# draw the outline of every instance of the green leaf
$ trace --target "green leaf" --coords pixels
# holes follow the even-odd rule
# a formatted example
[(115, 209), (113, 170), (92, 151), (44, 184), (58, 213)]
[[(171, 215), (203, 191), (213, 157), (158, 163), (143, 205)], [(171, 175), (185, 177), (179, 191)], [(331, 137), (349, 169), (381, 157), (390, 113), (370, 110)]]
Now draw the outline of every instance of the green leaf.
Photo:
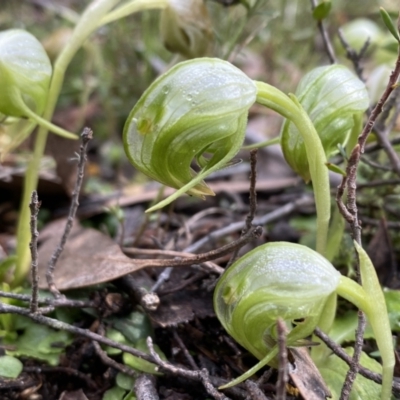
[[(106, 337), (112, 340), (122, 344), (128, 344), (126, 339), (124, 335), (120, 332), (119, 331), (114, 329), (108, 328), (106, 332)], [(105, 350), (109, 356), (120, 354), (122, 351), (119, 349), (114, 348), (106, 345)]]
[(148, 336), (152, 336), (153, 330), (149, 318), (143, 313), (135, 311), (123, 318), (120, 317), (116, 318), (109, 319), (115, 329), (121, 333), (128, 341), (135, 344), (138, 340), (147, 338)]
[(332, 6), (331, 1), (327, 0), (329, 1), (323, 1), (315, 7), (312, 14), (314, 19), (318, 21), (320, 21), (324, 19), (328, 16)]
[(380, 14), (383, 21), (390, 32), (395, 39), (399, 42), (400, 42), (400, 37), (398, 29), (395, 26), (388, 12), (382, 7), (380, 7)]
[[(329, 388), (333, 399), (339, 399), (341, 391), (349, 366), (343, 361), (333, 354), (325, 359), (323, 364), (318, 364), (317, 366)], [(381, 386), (372, 381), (365, 378), (358, 374), (353, 386), (349, 399), (353, 400), (380, 399), (381, 391)], [(364, 353), (361, 353), (361, 364), (365, 367), (377, 373), (382, 373), (382, 368), (380, 364)], [(353, 349), (345, 349), (347, 354), (352, 355), (353, 353)]]
[(123, 373), (119, 372), (116, 377), (116, 383), (118, 386), (119, 387), (127, 391), (131, 391), (133, 388), (135, 381), (136, 380), (132, 377)]
[(23, 30), (12, 29), (0, 32), (0, 86), (2, 89), (0, 95), (0, 113), (8, 116), (21, 117), (31, 116), (25, 111), (29, 109), (35, 113), (40, 115), (43, 111), (46, 102), (52, 70), (51, 64), (46, 52), (40, 42), (33, 35)]
[(126, 392), (127, 391), (117, 386), (114, 386), (114, 387), (106, 391), (103, 395), (103, 396), (102, 400), (124, 400), (124, 399)]
[(23, 367), (23, 365), (20, 360), (16, 358), (11, 356), (6, 355), (4, 356), (0, 356), (0, 376), (6, 378), (13, 378), (13, 379), (17, 378), (22, 371)]
[[(316, 68), (303, 77), (296, 92), (298, 99), (312, 121), (320, 137), (327, 158), (338, 152), (337, 147), (340, 143), (344, 147), (354, 122), (353, 114), (362, 113), (367, 109), (369, 103), (368, 94), (364, 84), (347, 68), (341, 64)], [(287, 119), (282, 127), (281, 140), (282, 149), (286, 160), (293, 170), (299, 174), (307, 183), (310, 179), (309, 164), (303, 139), (294, 124)]]
[[(163, 375), (157, 371), (157, 366), (154, 364), (128, 353), (123, 353), (123, 360), (125, 364), (138, 371), (158, 375)], [(135, 348), (149, 354), (149, 352), (146, 343), (146, 339), (142, 339), (135, 343)], [(164, 361), (166, 358), (162, 351), (161, 351), (157, 345), (154, 345), (154, 349), (160, 356)]]
[(25, 356), (47, 361), (50, 365), (58, 365), (60, 355), (64, 350), (65, 346), (72, 342), (71, 335), (64, 331), (55, 331), (45, 326), (39, 325), (29, 321), (30, 322), (23, 334), (18, 337), (16, 341), (6, 344), (11, 344), (17, 348), (13, 351), (7, 351), (8, 355)]

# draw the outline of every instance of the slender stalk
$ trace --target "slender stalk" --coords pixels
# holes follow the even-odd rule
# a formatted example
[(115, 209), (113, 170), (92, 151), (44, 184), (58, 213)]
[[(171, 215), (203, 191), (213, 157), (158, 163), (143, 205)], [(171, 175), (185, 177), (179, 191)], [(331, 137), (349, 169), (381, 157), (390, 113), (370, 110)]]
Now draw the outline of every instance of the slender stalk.
[(320, 254), (325, 255), (328, 229), (330, 217), (330, 192), (328, 170), (326, 166), (327, 160), (321, 141), (312, 122), (293, 94), (288, 96), (274, 87), (263, 82), (256, 82), (258, 91), (257, 96), (257, 102), (277, 112), (294, 123), (302, 137), (304, 141), (305, 146), (310, 169), (310, 173), (313, 184), (317, 215), (317, 236), (316, 249)]

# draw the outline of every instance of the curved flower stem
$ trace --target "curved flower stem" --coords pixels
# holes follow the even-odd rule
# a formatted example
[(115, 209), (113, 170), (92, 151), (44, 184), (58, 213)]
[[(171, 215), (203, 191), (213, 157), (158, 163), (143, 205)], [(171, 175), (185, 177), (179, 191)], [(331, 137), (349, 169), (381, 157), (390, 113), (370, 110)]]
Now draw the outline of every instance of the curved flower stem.
[(303, 138), (310, 168), (310, 173), (314, 191), (317, 215), (317, 234), (316, 251), (325, 256), (331, 204), (328, 170), (326, 166), (327, 160), (322, 144), (313, 124), (308, 116), (294, 95), (287, 95), (274, 87), (263, 82), (255, 82), (258, 90), (257, 97), (257, 102), (277, 112), (294, 123)]

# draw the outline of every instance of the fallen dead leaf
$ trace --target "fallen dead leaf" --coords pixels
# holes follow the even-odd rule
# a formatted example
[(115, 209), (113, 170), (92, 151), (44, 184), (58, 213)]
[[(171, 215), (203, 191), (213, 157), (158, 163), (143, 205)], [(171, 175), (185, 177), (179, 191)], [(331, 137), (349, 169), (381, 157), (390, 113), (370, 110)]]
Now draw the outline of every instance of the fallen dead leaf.
[[(63, 251), (57, 262), (54, 275), (54, 283), (59, 290), (65, 290), (95, 285), (111, 281), (144, 268), (162, 268), (174, 266), (188, 266), (202, 261), (197, 258), (199, 255), (188, 256), (179, 260), (151, 259), (132, 259), (124, 255), (119, 246), (108, 236), (92, 228), (85, 228), (75, 222)], [(65, 226), (65, 220), (58, 220), (48, 225), (40, 237), (42, 243), (39, 248), (39, 288), (47, 289), (46, 273), (49, 261), (58, 245)]]

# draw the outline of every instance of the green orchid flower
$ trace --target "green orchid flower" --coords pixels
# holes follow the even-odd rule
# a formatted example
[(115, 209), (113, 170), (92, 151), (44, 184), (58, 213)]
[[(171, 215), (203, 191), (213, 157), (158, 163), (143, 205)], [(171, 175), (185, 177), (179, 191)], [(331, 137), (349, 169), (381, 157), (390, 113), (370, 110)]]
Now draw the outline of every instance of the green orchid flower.
[[(168, 199), (168, 203), (183, 193), (201, 197), (214, 194), (203, 180), (206, 176), (223, 167), (235, 156), (243, 143), (249, 108), (256, 100), (256, 86), (245, 74), (231, 64), (222, 60), (203, 58), (180, 63), (156, 80), (146, 91), (130, 113), (124, 128), (123, 137), (125, 150), (131, 162), (137, 169), (161, 183), (179, 189), (176, 193)], [(192, 169), (192, 161), (196, 161), (199, 171)], [(162, 208), (167, 202), (160, 202), (156, 208)]]

